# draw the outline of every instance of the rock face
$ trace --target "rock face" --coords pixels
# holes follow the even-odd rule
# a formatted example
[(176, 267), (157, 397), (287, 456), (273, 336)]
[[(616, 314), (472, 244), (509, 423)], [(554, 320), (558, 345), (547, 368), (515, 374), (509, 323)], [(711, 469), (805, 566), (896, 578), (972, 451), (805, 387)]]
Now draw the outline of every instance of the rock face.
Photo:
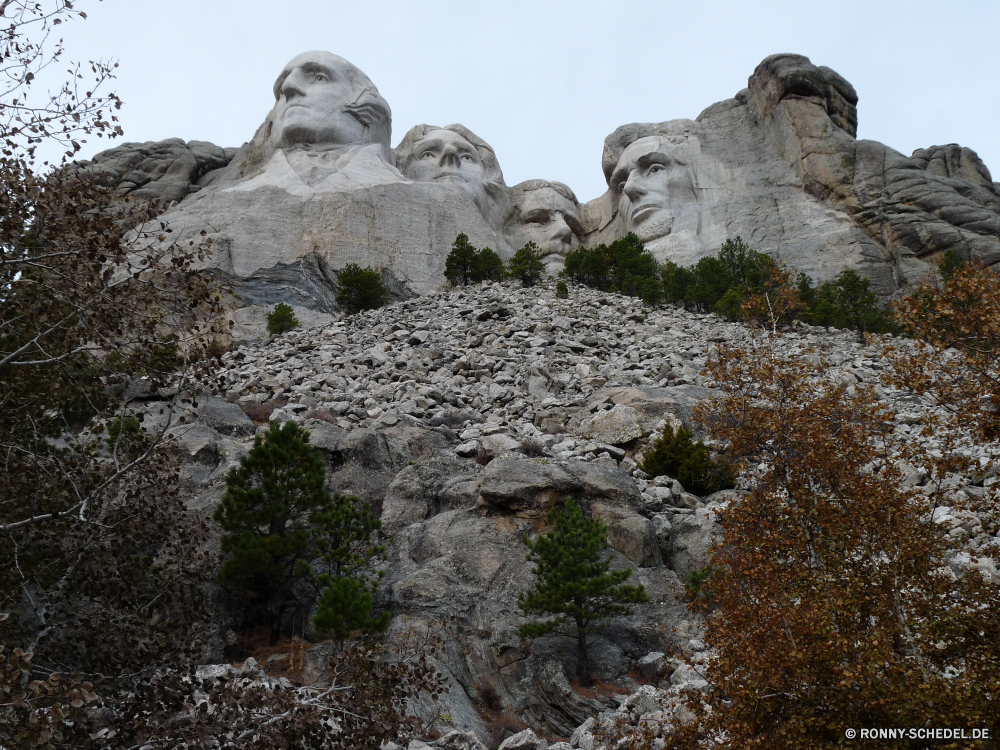
[(823, 281), (850, 267), (871, 278), (882, 297), (922, 279), (947, 249), (992, 265), (1000, 258), (1000, 195), (985, 166), (972, 151), (953, 144), (916, 151), (910, 159), (879, 143), (856, 140), (858, 96), (850, 84), (829, 68), (815, 66), (804, 56), (786, 54), (767, 57), (750, 77), (748, 88), (702, 112), (697, 119), (622, 126), (606, 139), (602, 162), (610, 191), (583, 208), (588, 243), (609, 241), (634, 230), (658, 258), (686, 265), (717, 249), (723, 240), (740, 234), (751, 246)]
[[(687, 422), (695, 404), (715, 391), (702, 370), (715, 342), (746, 343), (749, 334), (742, 325), (667, 307), (644, 315), (637, 300), (575, 287), (570, 299), (556, 299), (552, 283), (526, 290), (505, 283), (429, 295), (236, 349), (223, 356), (223, 367), (210, 384), (218, 394), (200, 397), (168, 435), (181, 458), (183, 487), (191, 513), (210, 515), (223, 495), (225, 476), (269, 423), (291, 420), (304, 424), (326, 463), (329, 489), (358, 495), (376, 509), (391, 539), (378, 605), (392, 611), (391, 638), (442, 638), (436, 664), (451, 683), (440, 705), (424, 700), (411, 707), (428, 721), (441, 712), (452, 718), (442, 731), (460, 730), (449, 742), (469, 742), (468, 731), (495, 748), (477, 706), (500, 706), (537, 730), (564, 737), (576, 734), (573, 746), (584, 747), (594, 722), (575, 733), (595, 713), (610, 721), (679, 707), (679, 690), (703, 688), (701, 626), (686, 608), (684, 587), (693, 572), (705, 569), (720, 509), (741, 497), (736, 490), (696, 498), (671, 477), (647, 477), (635, 465), (666, 423)], [(592, 674), (622, 690), (622, 697), (588, 697), (573, 689), (576, 667), (574, 645), (558, 637), (522, 640), (517, 596), (534, 583), (521, 538), (545, 530), (545, 514), (571, 496), (607, 525), (614, 570), (629, 569), (651, 598), (631, 616), (611, 619), (589, 645)], [(892, 440), (922, 440), (933, 450), (940, 438), (918, 434), (925, 405), (878, 384), (879, 347), (859, 345), (856, 334), (803, 326), (777, 339), (782, 352), (814, 347), (824, 350), (844, 382), (871, 381), (896, 416)], [(975, 540), (978, 561), (951, 559), (956, 571), (975, 563), (994, 574), (1000, 543), (982, 521), (961, 510), (962, 499), (998, 482), (990, 478), (953, 478), (933, 520)], [(594, 438), (593, 424), (600, 415), (627, 423), (635, 436), (616, 445)], [(147, 388), (140, 402), (147, 430), (161, 418), (162, 405)], [(904, 482), (935, 489), (926, 472), (909, 466)], [(633, 670), (660, 684), (636, 691)], [(217, 624), (223, 633), (237, 623), (222, 611)]]
[(658, 259), (690, 265), (735, 236), (822, 282), (850, 267), (868, 276), (882, 299), (922, 279), (948, 249), (992, 265), (1000, 259), (1000, 189), (974, 151), (954, 144), (918, 149), (909, 158), (877, 142), (857, 140), (858, 94), (842, 76), (797, 54), (772, 55), (760, 63), (741, 92), (704, 110), (695, 120), (623, 125), (605, 139), (601, 165), (610, 188), (603, 196), (581, 206), (568, 185), (533, 179), (507, 189), (494, 149), (463, 125), (416, 125), (390, 150), (391, 111), (373, 83), (351, 63), (328, 53), (310, 51), (289, 62), (274, 84), (275, 105), (252, 139), (237, 151), (198, 141), (127, 144), (98, 155), (83, 167), (123, 193), (162, 209), (181, 201), (162, 217), (174, 229), (173, 240), (200, 240), (204, 230), (213, 243), (211, 265), (235, 285), (245, 305), (269, 307), (280, 301), (325, 313), (335, 313), (339, 271), (350, 262), (382, 270), (396, 300), (441, 289), (445, 259), (457, 234), (466, 233), (475, 246), (494, 248), (504, 259), (528, 240), (537, 243), (551, 272), (560, 271), (565, 254), (580, 243), (591, 246), (636, 232)]

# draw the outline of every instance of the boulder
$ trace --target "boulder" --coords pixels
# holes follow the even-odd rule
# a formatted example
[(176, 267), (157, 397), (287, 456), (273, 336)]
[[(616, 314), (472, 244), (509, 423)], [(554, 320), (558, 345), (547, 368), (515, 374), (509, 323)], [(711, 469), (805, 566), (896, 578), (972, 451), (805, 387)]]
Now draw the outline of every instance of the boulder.
[(198, 413), (200, 422), (223, 434), (235, 437), (246, 437), (254, 434), (256, 426), (253, 422), (237, 404), (227, 402), (217, 398), (205, 398), (202, 402)]
[(551, 506), (561, 504), (569, 497), (604, 498), (612, 504), (622, 507), (639, 508), (641, 504), (638, 488), (626, 473), (617, 468), (576, 461), (557, 461), (546, 459), (522, 459), (504, 458), (491, 461), (486, 468), (481, 489), (482, 502), (506, 511), (542, 518)]
[(592, 516), (608, 525), (608, 540), (612, 548), (616, 549), (639, 567), (652, 567), (662, 563), (659, 545), (651, 521), (630, 508), (624, 508), (595, 501), (592, 505)]

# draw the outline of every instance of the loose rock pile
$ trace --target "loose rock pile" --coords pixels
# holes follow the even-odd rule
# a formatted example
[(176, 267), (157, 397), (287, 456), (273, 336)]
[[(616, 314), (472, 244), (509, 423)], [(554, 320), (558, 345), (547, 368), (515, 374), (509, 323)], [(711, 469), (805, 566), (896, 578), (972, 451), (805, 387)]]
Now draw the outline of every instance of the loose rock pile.
[[(392, 638), (439, 631), (446, 642), (437, 664), (453, 683), (442, 704), (414, 706), (421, 715), (448, 714), (451, 742), (495, 739), (474, 706), (491, 701), (535, 728), (592, 748), (593, 715), (601, 722), (675, 721), (681, 691), (705, 687), (699, 666), (708, 659), (698, 620), (684, 607), (683, 581), (706, 564), (716, 513), (738, 490), (698, 498), (668, 477), (649, 478), (636, 465), (663, 424), (687, 422), (696, 403), (715, 392), (704, 365), (718, 344), (743, 345), (751, 339), (747, 326), (671, 308), (645, 311), (637, 300), (577, 287), (568, 299), (556, 299), (552, 285), (523, 289), (510, 284), (489, 284), (427, 296), (257, 343), (244, 343), (223, 357), (223, 369), (209, 386), (216, 394), (189, 409), (184, 425), (170, 429), (183, 455), (192, 511), (211, 509), (223, 495), (225, 474), (252, 445), (252, 436), (272, 422), (291, 420), (305, 424), (327, 460), (329, 486), (370, 500), (392, 537), (381, 604), (393, 610)], [(520, 538), (538, 529), (547, 510), (572, 493), (608, 525), (617, 568), (630, 567), (653, 600), (628, 617), (614, 619), (590, 649), (593, 673), (620, 692), (588, 698), (574, 690), (575, 656), (556, 636), (526, 644), (517, 634), (517, 595), (533, 582)], [(938, 438), (916, 436), (933, 407), (879, 383), (885, 364), (878, 341), (865, 348), (854, 333), (801, 326), (777, 340), (778, 350), (827, 357), (845, 388), (871, 382), (896, 415), (893, 435), (900, 443), (920, 439), (933, 451)], [(904, 482), (935, 495), (935, 522), (949, 525), (954, 538), (979, 554), (977, 565), (993, 575), (999, 547), (993, 522), (959, 509), (965, 496), (980, 496), (999, 480), (990, 465), (998, 446), (968, 443), (985, 469), (981, 475), (928, 482), (926, 467), (906, 466)], [(973, 563), (967, 553), (952, 560), (957, 569)], [(160, 419), (151, 400), (147, 421)]]

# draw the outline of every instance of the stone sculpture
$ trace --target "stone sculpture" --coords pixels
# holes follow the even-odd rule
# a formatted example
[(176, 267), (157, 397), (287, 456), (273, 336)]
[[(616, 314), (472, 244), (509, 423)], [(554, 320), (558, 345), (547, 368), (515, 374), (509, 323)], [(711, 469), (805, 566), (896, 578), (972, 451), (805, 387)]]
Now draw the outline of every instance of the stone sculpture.
[(506, 205), (506, 186), (495, 152), (488, 144), (463, 125), (457, 124), (440, 127), (423, 124), (409, 130), (395, 150), (396, 164), (405, 177), (413, 180), (458, 186), (469, 194), (491, 224), (497, 225)]
[(605, 139), (602, 163), (608, 192), (582, 206), (564, 184), (533, 179), (507, 189), (494, 149), (463, 125), (413, 127), (391, 150), (391, 109), (371, 80), (352, 63), (326, 52), (307, 52), (288, 62), (274, 84), (275, 104), (251, 140), (237, 151), (197, 141), (124, 144), (80, 165), (122, 194), (151, 202), (182, 242), (208, 233), (215, 251), (210, 264), (235, 285), (247, 305), (271, 306), (279, 301), (327, 313), (336, 311), (337, 270), (350, 263), (380, 268), (396, 297), (433, 291), (444, 285), (443, 265), (456, 235), (464, 232), (475, 246), (495, 248), (503, 258), (531, 240), (544, 251), (550, 272), (559, 272), (565, 253), (578, 244), (592, 247), (636, 232), (658, 260), (691, 265), (737, 234), (753, 247), (822, 283), (849, 267), (869, 277), (883, 301), (927, 276), (948, 249), (990, 265), (1000, 262), (1000, 188), (975, 152), (955, 144), (919, 149), (908, 157), (874, 141), (857, 140), (858, 96), (849, 81), (800, 55), (782, 54), (765, 58), (735, 97), (709, 106), (696, 119), (622, 125)]
[(284, 67), (273, 86), (275, 102), (263, 132), (258, 134), (263, 155), (271, 154), (262, 173), (228, 190), (250, 191), (270, 185), (300, 196), (402, 181), (402, 175), (393, 167), (390, 147), (391, 109), (368, 77), (348, 61), (326, 52), (307, 52), (296, 57)]
[[(438, 173), (424, 169), (431, 159), (411, 168), (409, 177), (396, 168), (391, 143), (391, 109), (370, 79), (352, 63), (326, 52), (307, 52), (286, 64), (274, 84), (275, 104), (251, 140), (209, 174), (198, 175), (197, 191), (161, 217), (173, 228), (172, 241), (200, 241), (202, 231), (207, 232), (214, 253), (206, 265), (217, 270), (237, 290), (247, 308), (240, 323), (261, 319), (262, 310), (281, 302), (323, 313), (337, 312), (338, 271), (351, 262), (381, 270), (395, 298), (433, 291), (442, 284), (445, 259), (456, 236), (464, 232), (476, 246), (491, 246), (504, 258), (513, 254), (500, 232), (507, 204), (502, 172), (491, 147), (462, 125), (415, 128), (399, 146), (407, 155), (415, 145), (424, 153), (439, 148)], [(457, 146), (470, 160), (452, 158)]]
[(580, 206), (576, 196), (570, 188), (563, 183), (543, 180), (528, 180), (512, 187), (510, 191), (511, 208), (505, 226), (505, 233), (512, 247), (519, 248), (530, 242), (534, 242), (541, 252), (550, 274), (555, 275), (562, 270), (566, 254), (580, 243), (582, 231), (579, 215)]

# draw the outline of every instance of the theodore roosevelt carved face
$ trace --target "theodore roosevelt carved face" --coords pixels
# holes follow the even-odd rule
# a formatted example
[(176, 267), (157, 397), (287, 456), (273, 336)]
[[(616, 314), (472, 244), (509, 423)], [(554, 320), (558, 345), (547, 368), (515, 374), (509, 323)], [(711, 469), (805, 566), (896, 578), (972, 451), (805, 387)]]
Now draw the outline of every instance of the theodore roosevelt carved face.
[(391, 113), (388, 105), (368, 77), (347, 60), (326, 52), (306, 52), (296, 57), (285, 66), (274, 85), (276, 104), (273, 111), (272, 142), (277, 149), (298, 145), (352, 145), (378, 143), (388, 148), (391, 126)]
[(579, 237), (582, 232), (579, 219), (579, 204), (573, 192), (562, 183), (539, 180), (531, 180), (514, 186), (511, 190), (515, 216), (506, 229), (513, 247), (520, 247), (530, 241), (540, 249), (547, 264), (561, 264), (566, 254), (580, 243)]
[(626, 229), (635, 233), (644, 242), (670, 234), (676, 218), (698, 203), (691, 169), (678, 147), (661, 136), (648, 136), (635, 141), (623, 151), (611, 175), (609, 185), (618, 199), (618, 209), (625, 222)]

